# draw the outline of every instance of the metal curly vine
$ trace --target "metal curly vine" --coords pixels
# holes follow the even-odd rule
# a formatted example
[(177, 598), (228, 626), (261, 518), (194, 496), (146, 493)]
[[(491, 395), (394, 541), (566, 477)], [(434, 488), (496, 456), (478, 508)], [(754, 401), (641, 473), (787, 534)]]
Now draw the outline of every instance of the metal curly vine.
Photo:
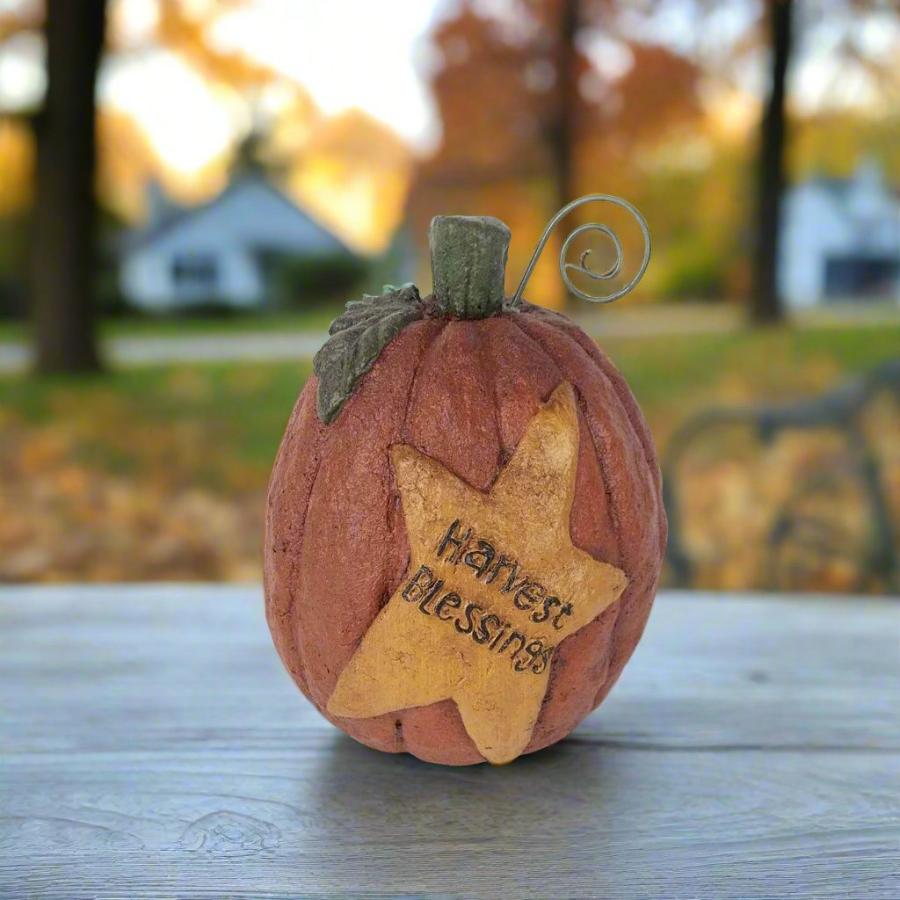
[[(595, 296), (580, 289), (571, 281), (570, 271), (579, 273), (594, 281), (605, 281), (616, 277), (621, 271), (623, 260), (623, 247), (617, 235), (608, 225), (597, 223), (587, 223), (577, 227), (567, 236), (560, 249), (559, 268), (562, 279), (568, 290), (583, 300), (595, 303), (610, 303), (630, 292), (641, 279), (649, 263), (651, 251), (651, 242), (649, 228), (643, 215), (629, 202), (613, 195), (601, 194), (590, 194), (575, 200), (560, 209), (550, 221), (540, 239), (518, 286), (510, 302), (513, 307), (519, 305), (526, 286), (539, 259), (556, 225), (574, 209), (590, 202), (608, 202), (623, 208), (633, 216), (641, 230), (644, 240), (644, 250), (641, 263), (635, 275), (624, 285), (610, 294)], [(584, 250), (577, 263), (566, 261), (567, 254), (574, 240), (586, 232), (598, 232), (609, 238), (615, 251), (615, 262), (603, 272), (593, 269), (590, 264), (591, 249)]]

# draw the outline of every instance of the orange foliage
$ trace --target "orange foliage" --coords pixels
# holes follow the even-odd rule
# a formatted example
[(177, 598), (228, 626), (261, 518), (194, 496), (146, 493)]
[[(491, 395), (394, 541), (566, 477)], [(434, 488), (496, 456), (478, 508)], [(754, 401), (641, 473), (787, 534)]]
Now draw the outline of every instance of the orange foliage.
[(19, 33), (31, 31), (40, 26), (43, 19), (43, 3), (38, 0), (27, 0), (12, 8), (0, 13), (0, 43)]
[(606, 87), (611, 96), (609, 102), (599, 106), (585, 124), (594, 137), (607, 139), (627, 144), (633, 149), (651, 144), (686, 123), (696, 123), (703, 114), (696, 88), (700, 73), (697, 64), (663, 46), (631, 43), (628, 48), (632, 58), (631, 64), (623, 74)]
[(133, 219), (142, 215), (146, 180), (164, 168), (162, 162), (155, 153), (147, 136), (133, 117), (120, 110), (106, 108), (98, 112), (98, 170), (97, 177), (100, 193), (105, 202), (126, 218)]
[(353, 246), (365, 252), (383, 252), (401, 220), (408, 188), (412, 159), (408, 146), (383, 125), (359, 110), (352, 110), (311, 127), (289, 163), (288, 182), (292, 191), (306, 208)]
[(8, 120), (0, 122), (0, 171), (3, 175), (0, 179), (0, 216), (5, 216), (19, 212), (28, 205), (31, 199), (31, 178), (34, 156), (33, 138), (30, 129), (22, 123)]
[(224, 50), (218, 47), (209, 38), (210, 27), (225, 13), (245, 4), (247, 0), (219, 0), (201, 5), (198, 11), (196, 3), (190, 7), (181, 0), (158, 0), (159, 13), (157, 27), (157, 36), (159, 41), (182, 55), (199, 71), (212, 80), (220, 82), (245, 90), (265, 85), (276, 77), (274, 70), (251, 59), (243, 54)]
[(465, 6), (459, 16), (441, 26), (433, 36), (433, 44), (438, 56), (438, 68), (432, 79), (432, 89), (438, 106), (444, 137), (437, 152), (423, 167), (424, 176), (447, 181), (472, 181), (533, 172), (547, 166), (546, 148), (541, 139), (539, 118), (535, 115), (538, 91), (530, 85), (537, 80), (533, 67), (543, 62), (534, 58), (533, 48), (524, 43), (514, 43), (505, 38), (498, 23), (482, 17)]

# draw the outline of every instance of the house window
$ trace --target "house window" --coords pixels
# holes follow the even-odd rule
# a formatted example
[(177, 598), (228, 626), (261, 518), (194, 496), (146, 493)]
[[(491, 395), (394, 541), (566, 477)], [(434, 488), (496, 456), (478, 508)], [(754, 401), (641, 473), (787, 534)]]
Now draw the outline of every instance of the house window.
[(173, 279), (176, 287), (196, 292), (213, 292), (218, 286), (218, 267), (216, 257), (210, 254), (191, 254), (175, 256), (172, 268)]
[(898, 270), (898, 262), (896, 258), (846, 255), (848, 256), (832, 256), (826, 260), (825, 273), (825, 293), (828, 298), (833, 299), (860, 297), (873, 298), (891, 296)]

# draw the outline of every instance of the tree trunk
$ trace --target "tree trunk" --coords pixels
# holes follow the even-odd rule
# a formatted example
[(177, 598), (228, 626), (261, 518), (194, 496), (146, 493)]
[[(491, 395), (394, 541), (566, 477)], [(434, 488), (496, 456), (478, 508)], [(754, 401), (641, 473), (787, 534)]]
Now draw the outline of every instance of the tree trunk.
[(93, 279), (95, 264), (95, 216), (94, 181), (96, 150), (95, 125), (95, 83), (103, 43), (106, 0), (47, 0), (45, 22), (47, 86), (44, 105), (36, 123), (37, 155), (35, 211), (29, 287), (38, 370), (44, 372), (70, 372), (96, 370), (99, 366), (94, 327)]
[(578, 102), (578, 90), (576, 66), (577, 52), (575, 42), (579, 24), (579, 0), (560, 0), (558, 31), (558, 41), (556, 50), (557, 100), (556, 112), (550, 127), (549, 140), (554, 165), (555, 207), (560, 208), (575, 198), (574, 172), (575, 124)]
[(758, 165), (758, 201), (756, 231), (756, 248), (751, 313), (755, 322), (768, 323), (780, 320), (783, 314), (779, 297), (777, 273), (781, 218), (780, 209), (785, 180), (784, 169), (784, 157), (786, 126), (786, 77), (792, 49), (792, 34), (793, 0), (768, 0), (768, 13), (771, 50), (771, 86), (761, 123), (759, 160)]

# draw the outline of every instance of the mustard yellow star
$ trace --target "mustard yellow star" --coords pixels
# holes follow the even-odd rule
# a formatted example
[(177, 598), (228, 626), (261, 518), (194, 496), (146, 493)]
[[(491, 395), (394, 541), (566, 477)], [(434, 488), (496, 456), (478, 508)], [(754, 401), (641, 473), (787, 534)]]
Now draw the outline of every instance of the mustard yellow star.
[(579, 434), (575, 397), (571, 385), (563, 382), (532, 418), (515, 452), (488, 493), (474, 489), (431, 458), (406, 445), (394, 445), (390, 454), (400, 494), (411, 553), (410, 566), (400, 585), (375, 620), (341, 674), (326, 709), (336, 717), (369, 717), (452, 698), (457, 705), (465, 728), (480, 753), (492, 764), (506, 763), (521, 754), (529, 742), (547, 687), (554, 652), (561, 641), (583, 627), (619, 598), (628, 580), (620, 569), (597, 560), (572, 544), (569, 521), (574, 496)]

